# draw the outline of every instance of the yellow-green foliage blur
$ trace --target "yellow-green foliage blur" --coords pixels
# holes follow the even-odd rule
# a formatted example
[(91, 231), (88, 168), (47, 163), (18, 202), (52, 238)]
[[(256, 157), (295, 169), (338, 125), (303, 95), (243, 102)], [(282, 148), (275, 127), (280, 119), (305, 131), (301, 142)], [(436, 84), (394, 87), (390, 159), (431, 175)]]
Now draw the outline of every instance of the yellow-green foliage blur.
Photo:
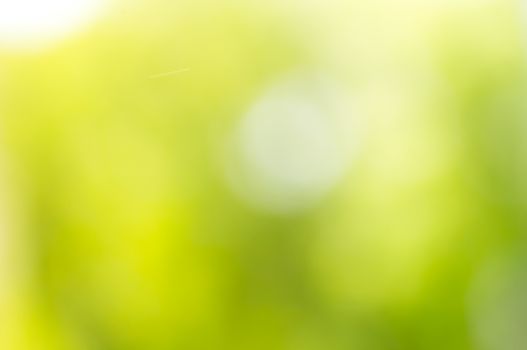
[(0, 0), (0, 350), (527, 350), (527, 1), (503, 0)]

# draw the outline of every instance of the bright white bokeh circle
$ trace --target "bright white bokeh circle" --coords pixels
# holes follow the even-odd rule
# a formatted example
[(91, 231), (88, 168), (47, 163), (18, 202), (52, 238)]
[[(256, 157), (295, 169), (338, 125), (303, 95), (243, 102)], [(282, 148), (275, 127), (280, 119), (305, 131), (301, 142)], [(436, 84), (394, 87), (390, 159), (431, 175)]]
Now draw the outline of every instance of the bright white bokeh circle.
[(349, 164), (350, 154), (356, 152), (357, 131), (353, 122), (354, 118), (348, 105), (347, 96), (343, 95), (339, 85), (331, 79), (316, 74), (308, 73), (288, 76), (272, 85), (258, 97), (238, 125), (231, 145), (237, 161), (228, 165), (231, 183), (236, 192), (253, 205), (268, 212), (286, 214), (302, 211), (314, 205), (335, 187), (346, 171)]
[(102, 8), (103, 0), (0, 0), (0, 47), (19, 48), (32, 48), (44, 46), (62, 39), (82, 29), (96, 18)]

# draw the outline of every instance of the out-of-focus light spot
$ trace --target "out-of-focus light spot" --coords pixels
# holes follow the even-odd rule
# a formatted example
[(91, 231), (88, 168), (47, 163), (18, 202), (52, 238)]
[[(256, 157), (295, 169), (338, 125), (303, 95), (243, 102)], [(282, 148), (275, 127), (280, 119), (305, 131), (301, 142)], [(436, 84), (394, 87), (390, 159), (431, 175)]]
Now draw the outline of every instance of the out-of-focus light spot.
[(527, 335), (525, 331), (525, 325), (527, 321), (527, 275), (525, 271), (526, 257), (517, 255), (513, 258), (501, 259), (486, 265), (476, 279), (468, 302), (472, 329), (476, 342), (481, 347), (477, 349), (494, 350), (524, 350), (527, 343)]
[(12, 48), (31, 48), (40, 47), (60, 39), (78, 30), (95, 18), (102, 6), (102, 0), (1, 0), (0, 5), (0, 46)]
[(273, 212), (291, 212), (309, 207), (335, 186), (343, 174), (348, 163), (350, 152), (354, 152), (356, 139), (348, 109), (344, 105), (345, 99), (339, 96), (339, 90), (332, 83), (316, 77), (300, 76), (277, 84), (263, 94), (255, 103), (241, 122), (235, 136), (234, 144), (239, 160), (237, 165), (231, 166), (230, 172), (235, 173), (231, 180), (239, 192), (252, 203)]
[[(413, 187), (436, 181), (450, 171), (459, 161), (459, 141), (449, 133), (447, 128), (437, 121), (442, 117), (431, 115), (428, 111), (435, 107), (427, 102), (432, 94), (424, 84), (419, 85), (411, 83), (395, 84), (382, 82), (363, 89), (360, 101), (365, 107), (365, 112), (370, 116), (371, 132), (371, 138), (376, 146), (368, 159), (371, 173), (368, 181), (378, 182), (374, 188), (379, 189), (378, 195), (383, 199), (389, 193), (400, 190), (404, 192)], [(448, 110), (450, 107), (446, 101), (441, 108)]]

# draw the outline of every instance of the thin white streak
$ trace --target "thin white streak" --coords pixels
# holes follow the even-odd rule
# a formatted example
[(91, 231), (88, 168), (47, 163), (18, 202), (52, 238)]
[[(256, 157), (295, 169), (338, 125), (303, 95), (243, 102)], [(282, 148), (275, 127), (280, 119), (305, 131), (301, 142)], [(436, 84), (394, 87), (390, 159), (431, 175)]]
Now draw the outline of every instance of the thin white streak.
[(172, 71), (162, 73), (149, 76), (149, 79), (153, 79), (166, 77), (190, 71), (190, 68), (182, 68), (184, 69), (180, 69)]

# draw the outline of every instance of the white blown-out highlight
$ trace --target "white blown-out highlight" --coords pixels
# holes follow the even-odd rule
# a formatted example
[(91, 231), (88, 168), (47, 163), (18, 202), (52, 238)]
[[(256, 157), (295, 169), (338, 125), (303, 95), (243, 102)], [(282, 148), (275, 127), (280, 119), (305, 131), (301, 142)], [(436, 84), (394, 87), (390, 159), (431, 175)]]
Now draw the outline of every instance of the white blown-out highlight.
[(40, 47), (61, 39), (83, 28), (97, 17), (103, 6), (103, 0), (0, 0), (0, 47), (29, 48)]

